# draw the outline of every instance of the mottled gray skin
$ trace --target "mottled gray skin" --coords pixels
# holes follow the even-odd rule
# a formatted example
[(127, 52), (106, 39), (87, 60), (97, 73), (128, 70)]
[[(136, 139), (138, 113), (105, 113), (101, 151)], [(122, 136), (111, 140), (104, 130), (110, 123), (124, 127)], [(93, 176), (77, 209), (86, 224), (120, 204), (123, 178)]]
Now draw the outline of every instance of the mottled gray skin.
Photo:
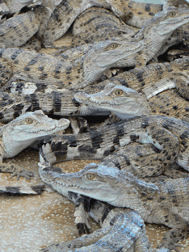
[[(0, 93), (0, 105), (1, 117), (0, 121), (5, 122), (12, 120), (16, 116), (22, 113), (23, 108), (32, 111), (39, 109), (43, 110), (47, 114), (53, 114), (63, 116), (73, 116), (98, 115), (108, 115), (109, 112), (90, 108), (87, 106), (80, 104), (74, 99), (74, 94), (78, 92), (76, 90), (62, 89), (57, 89), (55, 85), (48, 85), (44, 83), (37, 83), (22, 81), (12, 82), (10, 88), (3, 92)], [(84, 88), (83, 90), (88, 91), (86, 90), (93, 91), (100, 90), (104, 87), (103, 82), (99, 82), (101, 83), (95, 85)]]
[(65, 191), (80, 194), (92, 198), (106, 202), (116, 207), (128, 207), (138, 212), (146, 222), (150, 223), (163, 224), (173, 229), (165, 234), (158, 248), (162, 251), (176, 249), (175, 244), (180, 240), (188, 237), (189, 233), (188, 214), (188, 199), (189, 177), (172, 180), (168, 180), (152, 183), (141, 180), (134, 176), (130, 173), (114, 167), (108, 167), (101, 165), (92, 164), (88, 165), (82, 170), (76, 173), (68, 174), (60, 174), (52, 171), (52, 169), (48, 167), (48, 164), (40, 165), (39, 173), (43, 181), (50, 185), (61, 194), (65, 195)]
[(48, 23), (48, 25), (44, 35), (44, 41), (45, 45), (51, 45), (53, 41), (57, 40), (59, 38), (64, 35), (76, 18), (84, 11), (89, 8), (93, 6), (103, 7), (103, 8), (111, 10), (115, 15), (119, 17), (125, 21), (130, 25), (140, 28), (145, 24), (147, 20), (148, 20), (157, 13), (163, 9), (162, 5), (158, 5), (142, 3), (137, 3), (133, 1), (121, 1), (123, 0), (118, 1), (113, 0), (109, 1), (103, 0), (88, 1), (84, 0), (78, 2), (77, 0), (67, 1), (67, 0), (61, 2), (55, 9)]
[(98, 7), (91, 7), (80, 14), (77, 18), (73, 24), (72, 30), (73, 38), (70, 47), (75, 47), (87, 43), (93, 43), (98, 41), (109, 40), (128, 40), (139, 30), (127, 25), (123, 22), (110, 11), (106, 9)]
[[(188, 119), (189, 117), (188, 109), (189, 105), (188, 100), (189, 96), (188, 77), (189, 76), (188, 67), (189, 57), (185, 57), (181, 59), (177, 59), (173, 62), (169, 63), (159, 63), (151, 64), (145, 67), (138, 68), (122, 73), (115, 77), (108, 80), (104, 81), (104, 89), (99, 91), (91, 92), (77, 92), (74, 96), (76, 101), (91, 108), (101, 109), (105, 109), (112, 112), (121, 118), (128, 117), (128, 114), (136, 115), (145, 114), (158, 114), (167, 115), (183, 119)], [(141, 94), (140, 96), (137, 92)]]
[[(60, 57), (55, 57), (50, 55), (40, 54), (35, 52), (22, 49), (13, 48), (1, 49), (1, 58), (9, 61), (12, 67), (13, 77), (19, 79), (27, 81), (31, 81), (41, 83), (52, 84), (56, 84), (56, 88), (78, 89), (86, 86), (93, 83), (95, 81), (100, 78), (103, 72), (111, 67), (108, 62), (107, 66), (97, 69), (97, 71), (93, 71), (90, 64), (93, 58), (89, 57), (92, 52), (97, 52), (101, 57), (101, 52), (106, 51), (107, 55), (106, 60), (108, 59), (108, 50), (112, 49), (111, 47), (115, 45), (114, 41), (105, 41), (94, 44), (90, 44), (75, 48), (71, 49), (60, 55)], [(113, 66), (114, 62), (121, 58), (131, 54), (135, 51), (140, 50), (143, 42), (133, 43), (134, 48), (128, 48), (124, 47), (125, 43), (116, 42), (116, 46), (125, 51), (120, 56), (119, 52), (115, 51), (114, 56), (115, 60), (110, 53), (110, 60), (112, 60), (112, 64)], [(115, 56), (117, 53), (117, 57)]]
[(28, 11), (28, 12), (14, 16), (3, 22), (0, 26), (0, 46), (1, 48), (14, 47), (21, 46), (29, 40), (38, 30), (40, 25), (40, 21), (38, 17), (38, 13), (34, 13), (36, 12), (32, 10)]
[[(134, 37), (133, 42), (103, 41), (91, 46), (90, 44), (75, 49), (69, 50), (63, 54), (58, 58), (48, 55), (37, 54), (37, 53), (14, 49), (5, 49), (1, 51), (1, 57), (10, 61), (13, 69), (13, 75), (17, 75), (20, 79), (42, 83), (44, 82), (55, 84), (59, 87), (73, 88), (76, 89), (84, 87), (93, 83), (100, 78), (104, 71), (114, 67), (126, 67), (140, 65), (144, 65), (157, 54), (162, 45), (177, 27), (189, 21), (189, 12), (181, 9), (170, 8), (170, 9), (159, 13), (141, 29), (141, 31)], [(71, 59), (68, 57), (73, 54)]]
[(50, 6), (50, 2), (54, 0), (52, 0), (46, 1), (48, 0), (44, 0), (42, 5), (32, 6), (27, 12), (16, 15), (6, 20), (0, 24), (0, 48), (18, 47), (23, 45), (31, 38), (37, 33), (38, 37), (41, 39), (44, 32), (45, 31), (48, 20), (53, 10), (53, 7), (51, 10)]
[[(157, 115), (150, 115), (148, 116), (140, 116), (130, 119), (117, 122), (91, 130), (87, 133), (72, 135), (66, 135), (53, 137), (51, 142), (44, 147), (44, 151), (47, 158), (51, 163), (54, 163), (67, 160), (78, 159), (101, 159), (111, 153), (115, 150), (125, 146), (133, 142), (138, 142), (144, 144), (148, 143), (153, 147), (156, 153), (157, 162), (153, 163), (150, 176), (155, 175), (159, 175), (163, 172), (165, 167), (171, 164), (175, 161), (181, 167), (188, 171), (189, 169), (189, 162), (188, 158), (189, 154), (188, 146), (189, 124), (182, 120), (170, 117)], [(144, 157), (143, 162), (144, 166), (139, 162), (133, 163), (134, 169), (141, 169), (142, 173), (145, 169), (145, 163), (148, 164), (148, 157)]]
[[(60, 251), (64, 252), (69, 251), (74, 251), (77, 247), (77, 251), (106, 251), (106, 249), (110, 249), (111, 252), (124, 248), (124, 251), (131, 252), (151, 252), (151, 249), (149, 241), (145, 234), (145, 227), (142, 219), (136, 212), (129, 209), (123, 208), (116, 208), (105, 203), (97, 201), (96, 200), (81, 196), (81, 195), (69, 192), (68, 190), (65, 190), (60, 193), (65, 196), (77, 205), (79, 204), (74, 214), (76, 218), (74, 223), (77, 223), (77, 227), (80, 235), (87, 233), (89, 234), (69, 242), (62, 242), (58, 244), (53, 244), (41, 250), (45, 252), (49, 251), (54, 252)], [(50, 167), (49, 162), (44, 162), (45, 157), (41, 151), (40, 153), (39, 173), (42, 179), (49, 185), (51, 184), (51, 181), (47, 182), (50, 178), (49, 173), (56, 175), (57, 172), (62, 173), (61, 169)], [(90, 226), (87, 220), (88, 216), (92, 217), (96, 222), (100, 224), (101, 229), (90, 234), (91, 230), (89, 233)], [(119, 239), (119, 244), (117, 244), (117, 239)]]
[[(7, 3), (10, 9), (10, 13), (19, 12), (20, 9), (27, 5), (29, 8), (27, 12), (15, 15), (14, 16), (3, 21), (0, 25), (0, 48), (16, 47), (24, 45), (29, 39), (33, 37), (33, 35), (37, 33), (38, 38), (42, 41), (44, 32), (45, 32), (48, 21), (53, 11), (56, 6), (61, 0), (42, 0), (37, 1), (31, 0), (26, 1), (18, 0), (8, 0)], [(1, 8), (2, 3), (0, 7)]]
[(0, 143), (0, 157), (1, 161), (0, 168), (0, 172), (6, 172), (13, 173), (12, 176), (17, 175), (17, 179), (20, 176), (24, 176), (29, 179), (32, 174), (30, 171), (20, 170), (15, 166), (10, 163), (3, 163), (3, 159), (11, 158), (19, 154), (22, 150), (26, 148), (32, 144), (41, 137), (49, 135), (62, 130), (69, 126), (69, 120), (65, 119), (62, 119), (58, 121), (47, 117), (42, 111), (36, 111), (34, 112), (28, 112), (20, 116), (14, 120), (7, 124), (2, 127), (0, 132), (1, 136)]
[[(79, 91), (92, 95), (100, 92), (111, 83), (116, 86), (120, 85), (131, 88), (140, 93), (145, 94), (148, 99), (148, 103), (152, 113), (172, 116), (178, 118), (185, 117), (189, 117), (189, 105), (187, 100), (182, 97), (188, 98), (188, 73), (189, 57), (185, 57), (176, 60), (170, 63), (155, 63), (142, 67), (120, 73), (116, 76), (108, 80), (102, 81), (97, 84), (87, 86)], [(9, 88), (5, 89), (7, 92), (0, 92), (0, 122), (7, 122), (13, 119), (22, 113), (23, 108), (32, 111), (39, 109), (41, 109), (47, 114), (54, 114), (62, 116), (70, 116), (99, 115), (107, 115), (109, 114), (108, 110), (103, 110), (102, 107), (97, 108), (89, 104), (89, 99), (83, 99), (77, 90), (58, 89), (56, 85), (48, 84), (44, 80), (43, 84), (23, 81), (12, 82)], [(1, 80), (2, 86), (12, 75), (12, 69), (10, 64), (6, 59), (2, 64)], [(136, 95), (137, 99), (141, 101), (141, 109), (146, 103), (145, 98), (142, 99), (140, 94)], [(112, 92), (112, 96), (115, 98), (116, 96)], [(106, 95), (105, 89), (103, 94)], [(106, 92), (110, 92), (108, 88)]]

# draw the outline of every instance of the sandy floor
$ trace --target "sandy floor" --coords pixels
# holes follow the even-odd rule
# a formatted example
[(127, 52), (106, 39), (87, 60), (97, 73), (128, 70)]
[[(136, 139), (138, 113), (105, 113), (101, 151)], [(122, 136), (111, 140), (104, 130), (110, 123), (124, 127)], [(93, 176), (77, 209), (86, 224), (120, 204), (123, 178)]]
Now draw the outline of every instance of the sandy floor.
[[(1, 196), (0, 219), (0, 252), (30, 252), (39, 251), (39, 248), (43, 248), (49, 244), (72, 239), (78, 237), (76, 228), (74, 222), (74, 205), (56, 192), (46, 191), (40, 195), (34, 196)], [(38, 175), (38, 155), (37, 151), (27, 149), (15, 158), (14, 162), (27, 169), (33, 170), (35, 174), (35, 178), (30, 181), (28, 181), (22, 177), (18, 182), (15, 178), (10, 179), (10, 175), (4, 174), (0, 174), (0, 183), (3, 185), (14, 185), (39, 184), (41, 181)], [(168, 228), (156, 225), (147, 225), (147, 232), (153, 248), (155, 248)], [(92, 161), (74, 161), (66, 162), (58, 166), (69, 172), (73, 172), (83, 168), (87, 164)], [(182, 243), (182, 244), (187, 246), (184, 248), (178, 248), (183, 252), (189, 252), (189, 239)], [(99, 227), (93, 222), (91, 222), (93, 230), (97, 229)]]

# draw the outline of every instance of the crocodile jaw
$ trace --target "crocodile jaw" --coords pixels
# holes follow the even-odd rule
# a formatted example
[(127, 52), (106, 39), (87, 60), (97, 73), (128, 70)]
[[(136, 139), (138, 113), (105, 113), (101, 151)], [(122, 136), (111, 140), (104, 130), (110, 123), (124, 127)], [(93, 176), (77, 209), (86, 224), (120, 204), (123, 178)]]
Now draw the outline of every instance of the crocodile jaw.
[[(160, 35), (163, 36), (171, 33), (179, 27), (189, 22), (189, 10), (188, 10), (184, 8), (177, 9), (173, 7), (171, 7), (167, 9), (167, 13), (168, 15), (171, 11), (175, 11), (177, 12), (176, 16), (172, 18), (170, 17), (164, 20), (160, 21), (160, 22), (157, 27), (154, 27), (154, 31)], [(166, 10), (165, 13), (166, 15)]]
[[(108, 198), (109, 202), (115, 202), (117, 197), (118, 197), (117, 192), (116, 190), (110, 188), (108, 183), (105, 183), (102, 178), (100, 181), (92, 181), (95, 183), (92, 183), (86, 179), (85, 178), (85, 174), (88, 170), (93, 171), (95, 171), (96, 164), (92, 163), (88, 165), (82, 170), (80, 172), (68, 174), (62, 174), (55, 172), (54, 171), (54, 167), (52, 167), (47, 163), (39, 163), (39, 174), (42, 180), (53, 188), (61, 194), (67, 197), (69, 192), (77, 193), (100, 200), (102, 200), (106, 201), (108, 195), (112, 195)], [(120, 172), (115, 168), (111, 168), (110, 166), (110, 169), (106, 172), (114, 173), (118, 174)], [(105, 167), (101, 166), (97, 168), (102, 171)], [(41, 161), (41, 156), (40, 159)], [(111, 194), (110, 192), (111, 189)]]
[(24, 149), (36, 141), (38, 138), (46, 136), (65, 129), (69, 126), (69, 120), (65, 119), (58, 120), (54, 120), (45, 115), (42, 111), (36, 111), (34, 112), (28, 112), (20, 116), (9, 123), (3, 127), (2, 132), (2, 136), (4, 151), (5, 151), (4, 158), (9, 158), (14, 156), (21, 152)]
[[(147, 102), (145, 98), (133, 90), (134, 89), (127, 88), (121, 85), (115, 85), (110, 83), (105, 87), (103, 91), (98, 93), (89, 95), (83, 92), (79, 92), (75, 94), (74, 98), (80, 103), (83, 103), (91, 107), (96, 107), (100, 109), (106, 109), (110, 111), (115, 113), (118, 117), (122, 118), (122, 119), (139, 115), (149, 114), (150, 110)], [(123, 95), (117, 97), (113, 94), (115, 90), (119, 90), (123, 91)]]

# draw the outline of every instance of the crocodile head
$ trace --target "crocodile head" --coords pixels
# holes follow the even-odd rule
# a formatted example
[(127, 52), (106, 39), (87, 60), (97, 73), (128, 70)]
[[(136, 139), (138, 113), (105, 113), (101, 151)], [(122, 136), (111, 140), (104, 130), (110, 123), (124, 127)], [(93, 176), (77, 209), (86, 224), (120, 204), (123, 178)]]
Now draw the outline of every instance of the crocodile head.
[(42, 111), (39, 110), (34, 112), (28, 112), (18, 117), (3, 127), (1, 131), (4, 148), (6, 154), (3, 156), (6, 158), (12, 157), (16, 155), (24, 149), (30, 145), (36, 140), (41, 137), (43, 137), (65, 129), (69, 126), (69, 120), (65, 119), (56, 120), (52, 119), (45, 115)]
[(181, 7), (188, 7), (189, 5), (189, 3), (185, 0), (164, 0), (162, 1), (163, 5), (163, 9), (165, 9), (169, 7), (170, 6), (174, 6), (178, 8)]
[(66, 174), (61, 174), (53, 171), (52, 167), (46, 166), (42, 164), (39, 164), (39, 173), (42, 180), (46, 183), (50, 185), (61, 194), (65, 195), (65, 192), (70, 192), (75, 193), (106, 202), (112, 205), (119, 207), (126, 207), (137, 208), (137, 204), (141, 204), (139, 196), (140, 192), (150, 193), (152, 195), (158, 191), (158, 187), (151, 183), (147, 183), (141, 180), (129, 173), (114, 167), (107, 166), (91, 163), (82, 170), (78, 172), (74, 173)]
[(156, 14), (153, 18), (149, 20), (142, 30), (143, 30), (144, 34), (148, 35), (148, 34), (152, 33), (153, 34), (158, 34), (161, 36), (167, 36), (169, 37), (172, 33), (175, 30), (182, 25), (188, 23), (189, 21), (189, 8), (177, 8), (172, 6)]
[(80, 92), (76, 93), (74, 97), (78, 102), (83, 103), (90, 106), (91, 107), (95, 107), (103, 109), (106, 109), (112, 112), (122, 119), (126, 118), (140, 115), (149, 114), (150, 112), (146, 98), (141, 95), (132, 89), (121, 85), (115, 85), (111, 83), (109, 83), (104, 89), (104, 90), (98, 93), (89, 95), (83, 92)]
[(142, 40), (137, 42), (127, 41), (121, 41), (117, 40), (117, 42), (115, 38), (114, 39), (100, 42), (94, 45), (94, 47), (88, 51), (84, 59), (84, 63), (83, 67), (85, 79), (86, 80), (88, 84), (92, 83), (100, 77), (104, 71), (111, 68), (112, 67), (119, 67), (118, 63), (120, 63), (123, 67), (122, 61), (126, 59), (127, 57), (132, 55), (143, 49), (145, 45), (144, 40)]

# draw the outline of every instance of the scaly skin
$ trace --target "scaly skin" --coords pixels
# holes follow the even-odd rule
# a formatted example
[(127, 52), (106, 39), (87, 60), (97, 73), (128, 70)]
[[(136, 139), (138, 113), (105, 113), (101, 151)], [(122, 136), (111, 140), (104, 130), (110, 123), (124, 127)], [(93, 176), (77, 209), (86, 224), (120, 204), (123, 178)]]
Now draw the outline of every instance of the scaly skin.
[(25, 13), (18, 15), (14, 16), (3, 22), (0, 26), (0, 46), (1, 48), (10, 47), (15, 47), (20, 46), (27, 42), (38, 30), (39, 29), (40, 21), (38, 18), (37, 14), (39, 14), (31, 10)]
[[(108, 9), (114, 12), (116, 16), (117, 16), (125, 20), (128, 20), (128, 24), (140, 28), (155, 14), (162, 10), (162, 5), (157, 5), (141, 3), (135, 3), (134, 1), (110, 0), (100, 0), (90, 1), (82, 0), (79, 2), (76, 0), (69, 1), (65, 1), (60, 3), (55, 9), (53, 14), (50, 19), (48, 24), (47, 29), (44, 35), (44, 41), (45, 45), (51, 45), (53, 41), (57, 40), (59, 38), (64, 35), (76, 18), (84, 11), (89, 8), (93, 6), (104, 7), (102, 8)], [(139, 12), (143, 12), (139, 14)]]
[(179, 240), (189, 237), (189, 230), (188, 223), (189, 217), (187, 209), (188, 209), (188, 201), (189, 177), (152, 183), (141, 180), (134, 176), (130, 173), (113, 167), (108, 167), (101, 165), (91, 164), (87, 166), (82, 170), (76, 173), (68, 174), (60, 174), (53, 171), (46, 162), (46, 164), (39, 165), (39, 172), (43, 181), (50, 185), (61, 194), (64, 195), (65, 191), (69, 191), (71, 193), (79, 194), (105, 202), (116, 207), (126, 207), (134, 210), (139, 213), (145, 222), (151, 223), (162, 224), (172, 228), (170, 231), (165, 234), (157, 251), (168, 251), (176, 248), (175, 245)]
[[(188, 101), (181, 96), (188, 97), (187, 78), (188, 78), (187, 69), (189, 60), (189, 56), (184, 58), (175, 60), (174, 62), (156, 63), (121, 73), (111, 79), (99, 82), (98, 84), (92, 85), (80, 90), (81, 91), (91, 95), (94, 93), (98, 93), (101, 91), (110, 83), (114, 85), (121, 85), (132, 88), (140, 93), (151, 96), (148, 101), (148, 103), (152, 113), (172, 116), (179, 118), (183, 117), (188, 118), (189, 116), (189, 108)], [(102, 111), (101, 107), (97, 108), (90, 106), (86, 99), (82, 100), (82, 96), (76, 91), (57, 89), (56, 86), (51, 84), (50, 86), (45, 83), (33, 83), (21, 81), (11, 83), (10, 89), (6, 89), (6, 93), (0, 93), (0, 122), (7, 122), (13, 119), (22, 113), (23, 108), (29, 108), (31, 112), (41, 108), (45, 113), (66, 116), (103, 115), (107, 115), (110, 113), (106, 110)], [(9, 65), (7, 61), (7, 63), (1, 64), (8, 70)], [(145, 105), (146, 103), (145, 99), (141, 100)], [(74, 98), (74, 94), (76, 99), (81, 99), (77, 102)], [(163, 93), (157, 93), (164, 89)], [(138, 99), (140, 99), (141, 95), (137, 95)], [(173, 89), (166, 89), (172, 86)], [(12, 73), (7, 73), (10, 77)], [(5, 75), (2, 75), (2, 79), (4, 79)], [(176, 91), (174, 87), (176, 83)], [(158, 89), (160, 85), (161, 90)]]
[[(112, 66), (121, 58), (127, 57), (127, 55), (131, 55), (134, 51), (139, 51), (143, 45), (142, 41), (136, 43), (130, 44), (130, 48), (128, 48), (128, 43), (108, 41), (105, 41), (94, 44), (96, 45), (90, 44), (86, 45), (69, 50), (62, 54), (58, 57), (54, 57), (50, 55), (40, 54), (35, 52), (22, 49), (13, 48), (1, 49), (1, 58), (9, 61), (12, 66), (13, 77), (23, 80), (49, 84), (56, 84), (57, 88), (65, 88), (78, 89), (86, 86), (90, 84), (99, 79), (104, 71)], [(103, 51), (107, 51), (104, 53), (107, 55), (104, 60), (111, 60), (112, 64), (107, 63), (105, 62), (103, 67), (97, 67), (97, 69), (93, 71), (91, 67), (92, 62), (91, 53), (98, 53), (100, 58)], [(117, 51), (111, 50), (115, 45), (121, 48)], [(119, 51), (122, 50), (121, 49), (124, 50), (121, 55)], [(111, 51), (108, 58), (109, 50)], [(104, 54), (102, 56), (104, 59)]]
[(15, 166), (10, 163), (3, 163), (3, 159), (11, 158), (15, 156), (21, 152), (21, 151), (29, 146), (34, 143), (37, 139), (62, 130), (69, 126), (69, 121), (66, 119), (62, 119), (58, 121), (49, 118), (41, 111), (36, 111), (34, 112), (28, 112), (20, 116), (6, 125), (4, 125), (1, 129), (0, 153), (1, 162), (0, 167), (0, 172), (6, 172), (13, 173), (12, 177), (13, 176), (17, 175), (17, 179), (20, 176), (24, 176), (28, 178), (33, 175), (30, 171), (20, 170)]
[[(84, 92), (79, 92), (74, 95), (75, 99), (80, 103), (92, 108), (105, 109), (122, 114), (132, 113), (141, 114), (136, 111), (130, 111), (140, 106), (140, 110), (144, 110), (143, 115), (146, 110), (147, 103), (151, 110), (150, 113), (157, 114), (164, 114), (180, 118), (189, 118), (188, 110), (189, 106), (188, 101), (189, 96), (188, 79), (189, 74), (187, 68), (188, 70), (189, 57), (184, 57), (184, 58), (175, 60), (174, 62), (168, 63), (159, 63), (151, 64), (145, 67), (137, 68), (120, 74), (112, 79), (104, 81), (104, 90), (100, 92), (96, 91), (94, 95), (89, 90), (88, 94)], [(131, 90), (127, 89), (129, 87), (145, 96), (138, 98), (137, 94)], [(132, 105), (128, 107), (128, 111), (126, 111), (126, 106), (129, 106), (129, 97), (134, 99)], [(115, 90), (122, 89), (119, 93)], [(146, 95), (147, 101), (145, 98)]]
[[(92, 130), (87, 133), (72, 135), (66, 135), (53, 137), (50, 143), (44, 149), (45, 154), (50, 162), (54, 163), (67, 160), (78, 159), (100, 159), (111, 154), (114, 150), (127, 145), (133, 142), (148, 143), (152, 145), (155, 149), (157, 157), (161, 163), (161, 167), (160, 167), (154, 163), (151, 173), (160, 174), (164, 171), (165, 166), (172, 164), (174, 161), (180, 166), (186, 170), (189, 171), (188, 154), (188, 130), (189, 124), (186, 122), (172, 117), (153, 115), (141, 116), (131, 119), (117, 122)], [(136, 162), (135, 167), (139, 167), (140, 163)], [(145, 162), (145, 156), (144, 158), (144, 164)]]
[[(103, 0), (95, 1), (90, 2), (88, 0), (86, 5), (85, 1), (80, 1), (80, 5), (77, 4), (77, 9), (76, 6), (75, 0), (61, 3), (55, 8), (54, 15), (52, 14), (48, 24), (47, 29), (44, 35), (44, 43), (47, 45), (51, 45), (54, 40), (56, 40), (65, 34), (65, 33), (79, 14), (83, 12), (84, 10), (94, 6), (102, 7), (110, 10), (114, 12), (114, 14), (133, 27), (142, 28), (154, 15), (163, 10), (163, 5), (157, 4), (152, 4), (140, 3), (133, 1), (119, 1), (115, 0), (109, 1)], [(178, 43), (184, 39), (186, 44), (188, 44), (188, 38), (189, 30), (188, 25), (184, 25), (177, 30), (173, 35), (173, 40), (168, 42), (169, 46), (174, 45), (172, 44)], [(171, 1), (171, 3), (165, 6), (176, 6), (177, 8), (178, 4)], [(185, 2), (181, 1), (185, 4), (179, 6), (186, 8)]]
[[(99, 115), (107, 115), (111, 114), (108, 111), (100, 109), (100, 111), (97, 109), (93, 109), (81, 104), (81, 106), (74, 98), (74, 94), (78, 91), (62, 89), (57, 89), (56, 86), (36, 83), (20, 81), (16, 82), (12, 82), (10, 89), (5, 92), (0, 92), (0, 122), (6, 123), (21, 115), (23, 110), (33, 111), (41, 109), (47, 114), (52, 114), (62, 116), (74, 116)], [(103, 82), (101, 82), (93, 86), (89, 86), (82, 90), (89, 91), (93, 90), (98, 92), (104, 88)]]
[(28, 12), (16, 15), (6, 20), (1, 24), (0, 25), (0, 46), (1, 48), (16, 47), (24, 45), (24, 44), (38, 32), (38, 37), (40, 37), (41, 38), (46, 28), (47, 23), (50, 16), (53, 10), (53, 5), (51, 10), (50, 6), (51, 8), (51, 1), (53, 1), (54, 0), (45, 1), (47, 0), (43, 1), (44, 5), (36, 6), (35, 6), (30, 10), (28, 10)]
[[(182, 38), (182, 39), (186, 45), (189, 45), (188, 40), (189, 42), (189, 25), (187, 24), (184, 25), (179, 28), (179, 29), (174, 32), (173, 36), (178, 37), (179, 39), (178, 43), (179, 42), (181, 38)], [(166, 9), (170, 7), (171, 6), (173, 6), (177, 8), (187, 8), (189, 7), (189, 3), (185, 0), (164, 0), (163, 3), (163, 9)]]
[[(33, 4), (27, 12), (13, 16), (13, 17), (6, 20), (0, 25), (0, 37), (1, 35), (0, 44), (0, 48), (15, 47), (21, 46), (24, 44), (37, 33), (39, 38), (41, 39), (46, 29), (47, 24), (50, 17), (53, 11), (56, 6), (57, 2), (60, 2), (60, 0), (55, 1), (53, 0), (42, 0), (39, 5), (37, 1)], [(16, 10), (15, 7), (20, 9), (20, 5), (24, 7), (24, 6), (32, 3), (34, 1), (24, 1), (18, 0), (18, 3), (14, 1), (9, 3), (14, 4), (10, 7)]]
[[(56, 83), (58, 87), (74, 88), (76, 89), (84, 87), (93, 83), (100, 78), (105, 71), (113, 67), (129, 67), (139, 65), (144, 65), (157, 54), (162, 45), (171, 35), (173, 31), (181, 25), (189, 21), (189, 11), (179, 9), (171, 8), (154, 16), (152, 20), (146, 24), (134, 38), (132, 42), (105, 41), (96, 43), (95, 45), (88, 44), (75, 49), (68, 50), (58, 58), (48, 55), (44, 55), (26, 51), (21, 49), (5, 49), (1, 51), (1, 58), (9, 60), (12, 64), (13, 70), (13, 74), (20, 78), (28, 81), (32, 81), (42, 83), (44, 82), (54, 84)], [(75, 55), (68, 60), (68, 58), (71, 54)]]
[(135, 34), (138, 29), (135, 29), (125, 24), (110, 11), (106, 9), (97, 7), (91, 7), (79, 15), (73, 24), (72, 31), (73, 36), (74, 36), (71, 43), (71, 47), (73, 47), (87, 43), (92, 43), (105, 40), (110, 40), (115, 39), (115, 41), (117, 36), (120, 41), (121, 38), (124, 42), (128, 37), (128, 40), (132, 38), (130, 37)]
[[(106, 170), (110, 167), (116, 167), (125, 171), (131, 172), (139, 178), (145, 178), (145, 182), (157, 182), (164, 181), (171, 178), (173, 179), (182, 178), (189, 176), (187, 172), (181, 172), (175, 164), (170, 167), (166, 167), (164, 171), (164, 175), (159, 175), (162, 171), (162, 161), (158, 159), (157, 149), (156, 151), (151, 144), (144, 144), (134, 143), (124, 147), (121, 147), (113, 153), (101, 160), (96, 167), (101, 165), (106, 166)], [(77, 214), (73, 214), (76, 216), (75, 222), (77, 225), (78, 231), (80, 235), (90, 233), (91, 228), (88, 221), (88, 213), (87, 213), (90, 209), (88, 208), (89, 204), (88, 200), (86, 201), (78, 195), (64, 191), (64, 196), (68, 197), (72, 201), (77, 205), (80, 204), (77, 210), (76, 209)], [(53, 154), (49, 155), (48, 151), (48, 144), (45, 148), (43, 145), (43, 151), (40, 155), (40, 160), (41, 164), (46, 160), (52, 162), (52, 155)], [(57, 172), (58, 168), (56, 168), (53, 170)], [(96, 215), (91, 215), (93, 219)], [(54, 141), (54, 149), (56, 145)], [(61, 245), (65, 246), (65, 242)], [(98, 218), (96, 216), (95, 222)], [(154, 165), (156, 167), (154, 170)], [(72, 151), (74, 150), (72, 147)], [(75, 244), (75, 242), (72, 243)]]

